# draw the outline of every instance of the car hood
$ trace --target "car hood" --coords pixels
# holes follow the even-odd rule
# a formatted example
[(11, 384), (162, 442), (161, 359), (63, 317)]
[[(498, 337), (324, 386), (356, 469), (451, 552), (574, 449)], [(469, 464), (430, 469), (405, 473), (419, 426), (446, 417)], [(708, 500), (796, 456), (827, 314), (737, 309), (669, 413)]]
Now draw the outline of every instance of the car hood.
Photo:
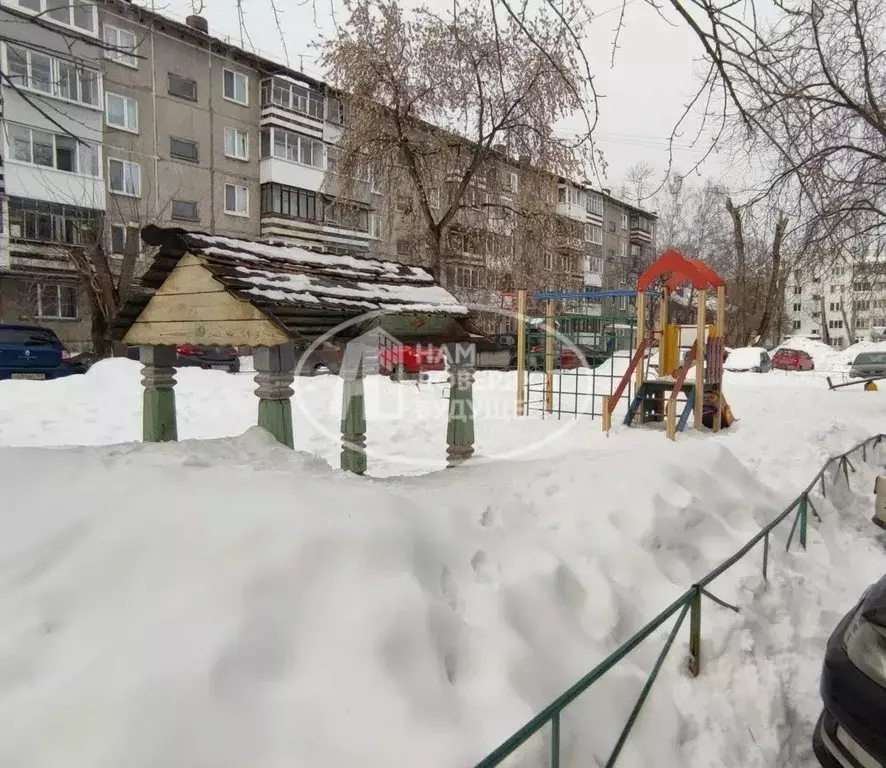
[(882, 627), (886, 628), (886, 575), (879, 581), (870, 587), (865, 596), (862, 606), (862, 614), (867, 621)]

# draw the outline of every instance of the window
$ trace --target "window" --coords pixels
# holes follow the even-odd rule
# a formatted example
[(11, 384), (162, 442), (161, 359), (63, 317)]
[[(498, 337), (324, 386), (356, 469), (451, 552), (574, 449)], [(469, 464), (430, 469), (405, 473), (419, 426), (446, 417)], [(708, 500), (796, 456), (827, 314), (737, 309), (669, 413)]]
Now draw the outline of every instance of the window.
[(368, 209), (339, 201), (327, 199), (324, 203), (324, 221), (333, 224), (346, 228), (359, 230), (365, 232), (369, 232), (369, 213)]
[(30, 314), (36, 318), (49, 319), (63, 319), (74, 320), (78, 318), (77, 296), (78, 290), (76, 285), (38, 283), (29, 287), (28, 299)]
[(402, 257), (411, 255), (411, 245), (409, 239), (398, 239), (396, 242), (396, 249), (397, 255)]
[(589, 213), (598, 215), (602, 217), (603, 211), (603, 198), (599, 195), (592, 193), (587, 194), (586, 211)]
[(621, 229), (625, 231), (628, 227), (628, 215), (623, 213), (622, 215), (621, 213)]
[(140, 197), (140, 164), (111, 158), (108, 161), (108, 182), (110, 191), (119, 194), (135, 197)]
[(248, 187), (231, 184), (224, 184), (225, 204), (225, 212), (231, 215), (244, 216), (249, 216), (249, 192)]
[(138, 227), (132, 227), (119, 224), (110, 224), (110, 255), (121, 257), (127, 254), (127, 248), (135, 248), (137, 253), (140, 249), (140, 232)]
[(225, 69), (223, 72), (223, 94), (225, 99), (244, 105), (248, 105), (248, 77), (241, 73)]
[(338, 124), (344, 124), (344, 107), (342, 103), (339, 99), (327, 95), (326, 102), (326, 120)]
[(7, 135), (12, 159), (23, 162), (55, 169), (66, 172), (92, 176), (98, 176), (99, 151), (97, 146), (78, 141), (66, 135), (59, 135), (10, 123), (7, 123)]
[(814, 302), (820, 303), (821, 302), (823, 298), (822, 296), (817, 294), (813, 294), (812, 299), (813, 303)]
[(323, 221), (323, 198), (313, 191), (273, 184), (264, 184), (261, 188), (261, 207), (262, 213), (272, 213), (312, 221)]
[(99, 72), (77, 65), (72, 62), (17, 46), (7, 44), (5, 70), (11, 84), (17, 87), (62, 99), (94, 107), (100, 106), (100, 92), (101, 78)]
[(245, 130), (229, 127), (224, 128), (225, 155), (231, 158), (242, 160), (248, 160), (249, 142), (249, 133)]
[(545, 253), (544, 256), (544, 268), (547, 270), (552, 271), (554, 262), (553, 254)]
[(46, 202), (9, 197), (9, 237), (14, 240), (77, 245), (81, 243), (83, 231), (92, 226), (95, 220), (95, 211)]
[(828, 327), (832, 329), (843, 329), (843, 320), (830, 320), (828, 323)]
[(617, 230), (617, 225), (615, 221), (609, 221), (608, 224), (608, 231), (611, 233), (615, 233)]
[[(325, 100), (323, 94), (311, 90), (308, 86), (298, 84), (276, 77), (262, 82), (262, 106), (272, 105), (311, 116), (319, 120), (323, 120), (325, 111)], [(329, 119), (333, 122), (341, 122), (340, 115), (332, 114)]]
[(40, 14), (45, 18), (53, 22), (95, 34), (97, 26), (94, 1), (80, 0), (17, 0), (17, 5), (23, 10)]
[(795, 321), (792, 321), (792, 326), (793, 330), (799, 330), (801, 327), (801, 321), (797, 320), (793, 320)]
[(197, 102), (197, 84), (194, 80), (172, 73), (168, 73), (168, 85), (167, 90), (168, 94), (185, 100)]
[(841, 305), (837, 302), (831, 302), (830, 305), (830, 311), (839, 311)]
[(382, 220), (380, 215), (376, 213), (371, 213), (369, 218), (370, 220), (370, 235), (374, 238), (382, 238)]
[(619, 246), (620, 255), (622, 258), (626, 258), (628, 254), (628, 243), (625, 241), (620, 241)]
[(801, 304), (799, 303), (794, 303), (792, 308), (794, 312), (798, 312), (801, 311)]
[(105, 119), (108, 126), (131, 132), (138, 133), (138, 105), (136, 100), (130, 97), (122, 96), (114, 93), (106, 92), (105, 96), (106, 112)]
[(800, 286), (795, 286), (793, 290), (794, 295), (801, 295), (802, 293), (802, 287)]
[(198, 206), (197, 202), (188, 201), (172, 200), (171, 207), (171, 218), (179, 220), (194, 221), (199, 221)]
[(821, 316), (821, 312), (819, 311), (814, 311), (810, 314), (814, 320), (819, 320)]
[(138, 61), (136, 56), (137, 40), (133, 32), (106, 24), (103, 29), (103, 35), (105, 46), (104, 53), (105, 59), (133, 68), (138, 68)]
[(603, 269), (603, 262), (601, 258), (595, 257), (590, 257), (588, 263), (588, 271), (592, 273), (602, 273)]
[(448, 282), (457, 287), (468, 288), (482, 288), (485, 284), (485, 270), (481, 268), (462, 266), (455, 266), (448, 269)]
[(279, 128), (272, 128), (262, 130), (261, 153), (262, 158), (271, 156), (283, 159), (288, 161), (323, 169), (325, 168), (325, 147), (323, 142), (297, 133)]
[(440, 189), (435, 187), (428, 190), (428, 203), (430, 208), (436, 210), (440, 208)]
[(170, 156), (174, 158), (186, 160), (192, 162), (198, 162), (199, 158), (198, 142), (192, 140), (170, 137)]

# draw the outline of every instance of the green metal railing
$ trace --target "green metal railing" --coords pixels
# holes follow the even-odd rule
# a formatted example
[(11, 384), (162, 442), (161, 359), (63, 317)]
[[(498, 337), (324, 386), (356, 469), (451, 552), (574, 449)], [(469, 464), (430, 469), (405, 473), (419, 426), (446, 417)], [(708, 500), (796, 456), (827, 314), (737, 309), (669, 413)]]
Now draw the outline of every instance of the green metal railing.
[(869, 445), (876, 449), (886, 435), (878, 434), (865, 440), (843, 453), (829, 458), (809, 484), (787, 507), (737, 552), (691, 587), (622, 645), (528, 722), (474, 767), (491, 768), (500, 764), (549, 723), (551, 727), (551, 768), (560, 768), (561, 748), (561, 729), (560, 716), (564, 709), (673, 616), (677, 618), (619, 737), (606, 764), (606, 768), (614, 767), (669, 652), (688, 613), (690, 617), (689, 658), (688, 667), (692, 676), (698, 676), (701, 666), (701, 618), (702, 596), (707, 597), (720, 606), (738, 612), (740, 608), (728, 604), (711, 594), (706, 587), (745, 556), (762, 541), (763, 545), (762, 575), (768, 581), (770, 533), (796, 510), (785, 551), (789, 550), (795, 534), (799, 530), (799, 546), (806, 548), (808, 517), (810, 512), (821, 522), (821, 517), (811, 499), (811, 493), (819, 482), (822, 497), (826, 495), (825, 474), (833, 464), (838, 463), (834, 483), (842, 473), (849, 484), (849, 471), (857, 471), (848, 456), (860, 450), (866, 463)]

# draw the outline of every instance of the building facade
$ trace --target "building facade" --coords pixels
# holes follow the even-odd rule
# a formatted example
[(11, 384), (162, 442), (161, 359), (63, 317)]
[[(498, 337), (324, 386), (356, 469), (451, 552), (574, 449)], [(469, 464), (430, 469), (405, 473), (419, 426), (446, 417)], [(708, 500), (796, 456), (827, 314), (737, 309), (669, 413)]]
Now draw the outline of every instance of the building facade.
[[(94, 291), (83, 290), (77, 266), (93, 237), (100, 239), (113, 271), (142, 252), (138, 230), (148, 222), (238, 236), (284, 240), (312, 249), (355, 254), (376, 254), (403, 262), (427, 264), (428, 252), (410, 190), (395, 188), (365, 169), (346, 184), (339, 183), (337, 143), (344, 123), (342, 105), (325, 84), (211, 36), (207, 19), (192, 15), (183, 24), (123, 0), (101, 0), (94, 6), (74, 0), (0, 0), (0, 64), (3, 70), (2, 103), (4, 197), (0, 254), (0, 322), (36, 321), (53, 327), (73, 349), (89, 343), (90, 305)], [(554, 179), (501, 150), (476, 179), (442, 246), (440, 280), (463, 301), (504, 307), (506, 295), (517, 288), (570, 290), (631, 286), (632, 265), (652, 244), (654, 216), (583, 184)], [(448, 204), (445, 180), (432, 198), (432, 208)], [(546, 204), (546, 215), (520, 216), (520, 209)]]
[(791, 273), (786, 284), (785, 308), (786, 326), (783, 330), (786, 334), (804, 336), (820, 340), (836, 348), (842, 348), (862, 340), (880, 340), (886, 333), (886, 262), (874, 259), (854, 260), (849, 259), (816, 273), (798, 270)]

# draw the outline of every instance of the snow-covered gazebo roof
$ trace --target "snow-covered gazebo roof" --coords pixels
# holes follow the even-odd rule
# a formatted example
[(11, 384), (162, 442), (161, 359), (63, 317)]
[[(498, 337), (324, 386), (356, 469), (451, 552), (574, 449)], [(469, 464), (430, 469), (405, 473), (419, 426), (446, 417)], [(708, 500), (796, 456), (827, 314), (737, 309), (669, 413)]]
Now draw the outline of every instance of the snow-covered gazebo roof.
[[(280, 343), (288, 339), (313, 340), (346, 321), (372, 312), (380, 316), (435, 317), (434, 327), (446, 329), (443, 335), (450, 341), (467, 335), (462, 323), (468, 320), (470, 311), (436, 281), (426, 269), (384, 260), (314, 252), (290, 244), (262, 242), (149, 226), (142, 230), (142, 240), (160, 250), (141, 281), (145, 292), (127, 301), (112, 326), (112, 334), (130, 344), (161, 343), (251, 344)], [(264, 333), (267, 341), (255, 340)]]

